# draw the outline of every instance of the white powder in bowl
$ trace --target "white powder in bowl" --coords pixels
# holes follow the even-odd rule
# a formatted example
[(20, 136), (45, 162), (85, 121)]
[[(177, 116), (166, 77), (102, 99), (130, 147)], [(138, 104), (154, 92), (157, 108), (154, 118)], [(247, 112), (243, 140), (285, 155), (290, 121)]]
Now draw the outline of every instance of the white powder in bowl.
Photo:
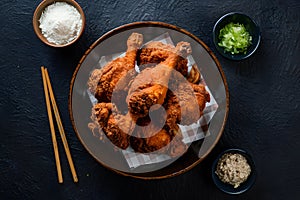
[(72, 41), (77, 38), (81, 30), (82, 26), (82, 19), (80, 14), (78, 10), (73, 6), (67, 3), (63, 2), (56, 2), (46, 7), (41, 16), (39, 20), (40, 24), (39, 28), (41, 29), (42, 33), (46, 39), (50, 42), (55, 44), (62, 45), (66, 44)]

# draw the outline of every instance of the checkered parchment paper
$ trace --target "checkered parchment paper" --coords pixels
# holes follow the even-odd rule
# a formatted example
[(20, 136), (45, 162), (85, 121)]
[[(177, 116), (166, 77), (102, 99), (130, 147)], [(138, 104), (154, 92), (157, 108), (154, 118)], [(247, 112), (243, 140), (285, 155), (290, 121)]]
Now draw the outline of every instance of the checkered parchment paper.
[[(204, 137), (208, 137), (210, 134), (207, 126), (217, 110), (218, 105), (208, 87), (206, 85), (206, 90), (210, 93), (210, 102), (206, 103), (206, 106), (203, 112), (203, 116), (195, 123), (188, 126), (184, 126), (180, 125), (179, 126), (182, 132), (183, 137), (183, 141), (185, 144), (189, 144), (195, 141), (203, 139)], [(130, 168), (134, 168), (143, 165), (158, 163), (172, 158), (166, 154), (148, 153), (144, 154), (140, 153), (136, 153), (130, 146), (125, 150), (121, 150), (121, 151), (125, 158)], [(95, 68), (101, 68), (111, 61), (117, 58), (117, 57), (121, 57), (125, 55), (125, 51), (121, 53), (117, 53), (112, 55), (102, 56)], [(173, 41), (168, 33), (165, 33), (153, 39), (149, 42), (155, 41), (159, 41), (166, 44), (170, 44), (174, 45)], [(191, 55), (187, 57), (188, 61), (188, 65), (189, 71), (195, 62)], [(93, 105), (97, 103), (97, 99), (88, 91), (87, 92)], [(202, 84), (206, 84), (202, 76)], [(137, 65), (135, 70), (139, 71)]]

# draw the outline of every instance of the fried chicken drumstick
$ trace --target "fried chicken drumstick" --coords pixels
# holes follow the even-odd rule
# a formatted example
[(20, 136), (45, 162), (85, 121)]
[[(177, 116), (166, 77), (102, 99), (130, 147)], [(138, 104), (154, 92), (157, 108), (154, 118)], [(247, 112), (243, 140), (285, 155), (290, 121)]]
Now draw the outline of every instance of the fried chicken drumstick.
[[(175, 52), (175, 48), (173, 45), (167, 44), (158, 41), (154, 41), (147, 44), (140, 49), (137, 58), (137, 64), (138, 64), (141, 71), (149, 67), (153, 67), (159, 63), (160, 63), (167, 59), (170, 53)], [(197, 84), (201, 81), (201, 75), (199, 70), (196, 64), (193, 64), (193, 65), (188, 73), (188, 62), (187, 58), (181, 57), (180, 57), (176, 66), (175, 65), (175, 69), (179, 72), (185, 77), (186, 77), (189, 82)]]
[(168, 84), (171, 73), (181, 57), (187, 57), (191, 52), (191, 48), (189, 43), (185, 42), (179, 42), (175, 49), (175, 53), (171, 52), (165, 60), (152, 68), (148, 68), (144, 69), (141, 73), (136, 76), (131, 85), (129, 89), (128, 94), (126, 101), (128, 105), (129, 111), (133, 118), (136, 119), (141, 118), (147, 116), (151, 107), (156, 104), (162, 105), (165, 99), (168, 88)]
[(130, 137), (130, 144), (133, 149), (137, 152), (142, 153), (149, 153), (153, 152), (158, 153), (162, 153), (167, 154), (172, 157), (176, 157), (183, 154), (187, 149), (187, 145), (182, 142), (183, 137), (182, 136), (179, 126), (177, 125), (176, 129), (172, 130), (177, 133), (174, 136), (170, 135), (167, 129), (165, 128), (158, 130), (154, 135), (150, 136), (149, 136), (147, 131), (153, 132), (152, 131), (152, 129), (155, 130), (157, 129), (152, 123), (151, 126), (147, 126), (147, 128), (143, 128), (139, 127), (140, 128), (136, 129), (134, 133), (135, 135)]
[[(157, 41), (154, 41), (147, 44), (140, 49), (137, 59), (137, 64), (139, 65), (139, 69), (142, 71), (144, 69), (149, 67), (153, 67), (158, 64), (164, 61), (172, 54), (176, 53), (176, 49), (173, 45), (169, 44), (165, 44), (161, 42)], [(177, 62), (173, 69), (175, 69), (180, 72), (183, 76), (187, 76), (188, 74), (188, 65), (187, 67), (188, 60), (184, 57), (179, 57)]]
[(110, 141), (116, 146), (122, 149), (126, 149), (129, 145), (129, 141), (130, 135), (133, 130), (135, 126), (135, 124), (131, 119), (129, 115), (122, 115), (115, 106), (114, 104), (110, 103), (96, 103), (92, 109), (92, 115), (91, 117), (94, 123), (94, 127), (96, 127), (100, 130), (101, 129)]
[(159, 113), (159, 111), (155, 109), (156, 115), (150, 118), (140, 118), (138, 124), (132, 134), (130, 138), (130, 144), (133, 149), (137, 152), (142, 153), (151, 153), (151, 152), (168, 154), (169, 156), (174, 157), (181, 155), (187, 150), (187, 145), (182, 142), (183, 137), (181, 131), (179, 127), (173, 119), (168, 119), (169, 116), (164, 112)]
[[(95, 69), (92, 73), (89, 79), (88, 84), (90, 90), (95, 96), (99, 102), (110, 102), (117, 83), (123, 78), (130, 72), (134, 74), (135, 63), (138, 50), (143, 42), (143, 35), (136, 33), (132, 33), (129, 37), (127, 41), (127, 50), (125, 56), (116, 59), (110, 62), (101, 69)], [(128, 81), (123, 81), (122, 85), (119, 84), (118, 90), (124, 90), (127, 95), (128, 85)]]
[(203, 84), (196, 84), (188, 82), (180, 73), (174, 71), (170, 80), (169, 85), (169, 90), (167, 94), (167, 100), (165, 104), (166, 109), (169, 116), (168, 118), (176, 118), (175, 122), (184, 125), (189, 125), (198, 121), (203, 114), (203, 111), (205, 107), (206, 103), (210, 101), (210, 96)]

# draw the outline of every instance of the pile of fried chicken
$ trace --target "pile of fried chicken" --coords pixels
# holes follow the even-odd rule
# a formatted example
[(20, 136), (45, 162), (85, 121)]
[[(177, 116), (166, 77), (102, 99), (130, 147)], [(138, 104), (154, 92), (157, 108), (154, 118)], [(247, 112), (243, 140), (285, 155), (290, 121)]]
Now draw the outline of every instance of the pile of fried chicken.
[[(183, 137), (178, 124), (185, 125), (189, 125), (198, 121), (202, 114), (206, 103), (210, 101), (210, 96), (201, 82), (201, 75), (196, 65), (188, 72), (188, 63), (187, 56), (191, 54), (191, 47), (189, 43), (185, 42), (180, 42), (175, 46), (156, 41), (149, 42), (143, 46), (143, 35), (136, 33), (132, 33), (127, 40), (127, 50), (125, 56), (117, 58), (110, 62), (100, 69), (95, 69), (91, 74), (88, 83), (89, 90), (99, 102), (93, 106), (91, 117), (92, 121), (89, 125), (93, 132), (97, 129), (100, 134), (105, 134), (108, 139), (117, 147), (124, 149), (130, 146), (136, 152), (145, 153), (154, 152), (165, 153), (173, 157), (181, 155), (187, 150), (187, 146), (182, 141)], [(139, 67), (139, 74), (135, 68), (136, 62)]]

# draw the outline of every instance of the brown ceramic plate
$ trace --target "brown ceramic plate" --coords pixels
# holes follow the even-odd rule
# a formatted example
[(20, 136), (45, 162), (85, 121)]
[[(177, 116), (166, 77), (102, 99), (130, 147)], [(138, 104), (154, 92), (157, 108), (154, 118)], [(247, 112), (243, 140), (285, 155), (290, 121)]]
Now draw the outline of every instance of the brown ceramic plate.
[[(120, 174), (137, 178), (146, 179), (158, 179), (172, 177), (183, 173), (189, 170), (201, 162), (211, 151), (218, 141), (224, 129), (227, 118), (229, 107), (229, 94), (225, 76), (217, 59), (210, 49), (202, 41), (192, 34), (187, 31), (172, 25), (160, 22), (136, 22), (116, 28), (100, 37), (86, 52), (80, 61), (75, 71), (72, 79), (70, 88), (69, 107), (70, 115), (74, 129), (80, 141), (90, 154), (100, 163), (104, 166)], [(208, 128), (210, 135), (204, 139), (193, 142), (189, 147), (188, 151), (179, 158), (166, 161), (161, 163), (145, 165), (135, 168), (129, 168), (124, 156), (119, 152), (114, 151), (113, 147), (108, 143), (104, 143), (94, 136), (88, 126), (90, 119), (92, 104), (88, 94), (87, 82), (91, 72), (97, 65), (102, 56), (111, 55), (117, 53), (126, 51), (125, 41), (132, 32), (137, 32), (143, 34), (144, 38), (144, 43), (156, 37), (167, 32), (175, 43), (182, 41), (190, 42), (193, 51), (192, 55), (200, 70), (218, 105), (218, 109), (210, 122)]]

